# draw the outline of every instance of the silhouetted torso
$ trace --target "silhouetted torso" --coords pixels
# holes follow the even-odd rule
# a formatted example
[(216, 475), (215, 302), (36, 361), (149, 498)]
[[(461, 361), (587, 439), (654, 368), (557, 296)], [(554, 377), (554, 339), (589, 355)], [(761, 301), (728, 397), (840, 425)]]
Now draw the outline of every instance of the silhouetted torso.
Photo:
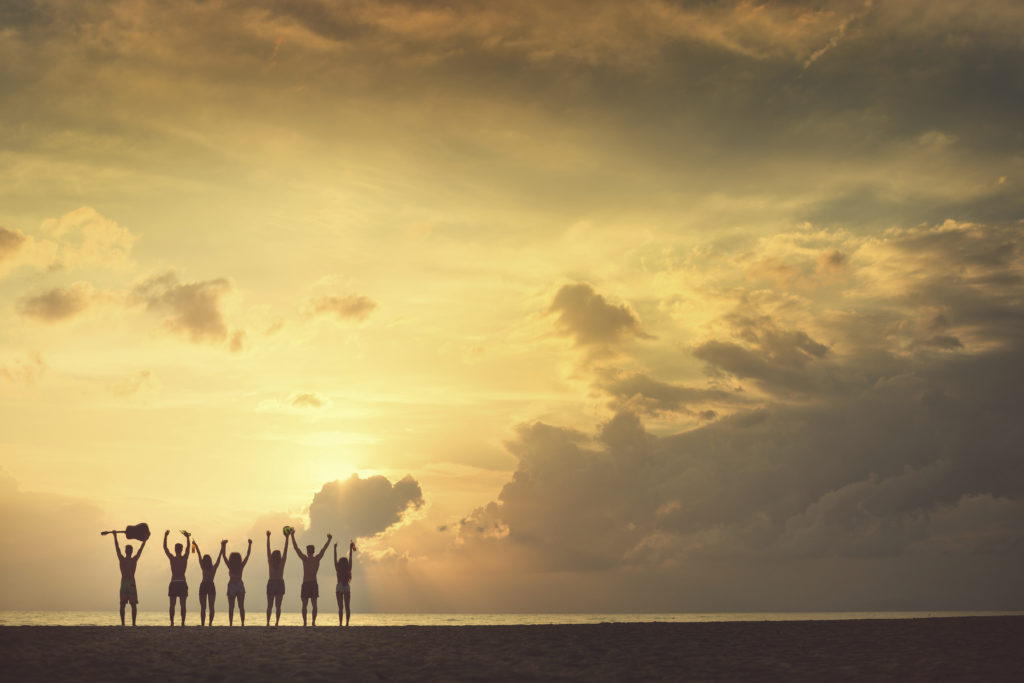
[(173, 556), (169, 559), (172, 575), (170, 580), (185, 580), (185, 576), (187, 565), (188, 556), (182, 555), (180, 556)]
[(268, 560), (269, 570), (269, 579), (283, 579), (283, 572), (286, 558), (282, 557), (277, 563), (272, 557)]
[(122, 580), (130, 581), (134, 581), (138, 558), (138, 554), (131, 557), (119, 557), (119, 562)]
[(311, 554), (309, 556), (300, 558), (303, 563), (303, 580), (304, 582), (317, 580), (317, 574), (320, 564), (321, 558)]

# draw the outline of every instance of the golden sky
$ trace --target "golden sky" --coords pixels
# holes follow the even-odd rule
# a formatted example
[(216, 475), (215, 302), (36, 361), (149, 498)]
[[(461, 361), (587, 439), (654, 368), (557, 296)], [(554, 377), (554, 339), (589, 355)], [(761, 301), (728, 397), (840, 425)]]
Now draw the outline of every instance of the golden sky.
[[(97, 531), (146, 520), (157, 533), (139, 568), (143, 608), (161, 608), (168, 567), (158, 547), (162, 530), (188, 528), (206, 548), (255, 539), (251, 583), (265, 577), (264, 529), (296, 524), (300, 543), (359, 537), (353, 606), (363, 611), (694, 611), (816, 609), (1024, 608), (1024, 463), (1021, 459), (1024, 328), (1024, 136), (1024, 7), (1008, 1), (566, 2), (245, 0), (190, 2), (27, 0), (0, 5), (0, 519), (15, 537), (0, 571), (0, 608), (104, 608), (112, 605), (117, 570), (110, 544)], [(81, 581), (65, 580), (69, 560)]]

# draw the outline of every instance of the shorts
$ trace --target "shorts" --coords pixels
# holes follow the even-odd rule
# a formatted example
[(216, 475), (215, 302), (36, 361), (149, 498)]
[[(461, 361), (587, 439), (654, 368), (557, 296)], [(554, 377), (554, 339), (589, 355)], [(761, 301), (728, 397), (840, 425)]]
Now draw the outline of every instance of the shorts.
[(317, 598), (319, 597), (318, 583), (315, 581), (303, 581), (301, 588), (301, 599), (303, 600)]
[(120, 602), (125, 603), (138, 604), (137, 588), (134, 580), (127, 580), (123, 579), (120, 586)]
[(169, 583), (168, 590), (168, 596), (173, 598), (177, 597), (181, 597), (183, 598), (188, 596), (188, 586), (186, 581), (181, 579), (177, 580), (173, 580)]
[(267, 583), (267, 596), (270, 597), (283, 596), (285, 593), (285, 585), (283, 579), (269, 579)]
[(199, 587), (199, 598), (201, 602), (208, 596), (213, 600), (216, 596), (216, 589), (213, 581), (202, 581)]
[(245, 594), (245, 589), (243, 581), (240, 579), (232, 579), (228, 581), (227, 590), (227, 597), (244, 596)]
[(336, 593), (350, 593), (350, 584), (344, 584), (338, 583), (336, 589)]

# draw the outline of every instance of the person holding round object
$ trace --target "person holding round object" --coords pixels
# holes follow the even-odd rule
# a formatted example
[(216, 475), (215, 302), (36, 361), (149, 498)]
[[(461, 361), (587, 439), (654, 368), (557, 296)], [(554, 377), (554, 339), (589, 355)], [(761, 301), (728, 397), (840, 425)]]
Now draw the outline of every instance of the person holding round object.
[(307, 544), (307, 553), (303, 554), (296, 544), (294, 532), (291, 537), (293, 547), (303, 563), (303, 580), (301, 591), (303, 626), (307, 626), (307, 603), (312, 602), (312, 623), (314, 627), (317, 614), (317, 602), (319, 595), (317, 575), (321, 560), (332, 538), (331, 534), (327, 534), (327, 540), (320, 552), (315, 554), (315, 546)]
[(214, 606), (216, 595), (214, 579), (223, 555), (223, 551), (226, 541), (221, 542), (221, 552), (214, 563), (210, 555), (201, 555), (197, 543), (193, 539), (192, 544), (193, 550), (200, 559), (199, 563), (203, 576), (199, 589), (199, 598), (201, 614), (201, 625), (206, 625), (207, 606), (209, 610), (209, 623), (212, 627), (214, 616)]
[(276, 606), (276, 612), (275, 627), (279, 624), (282, 600), (285, 593), (285, 586), (283, 578), (283, 573), (288, 551), (288, 538), (293, 531), (291, 527), (285, 526), (282, 531), (285, 537), (283, 552), (278, 550), (271, 551), (270, 539), (272, 531), (266, 530), (267, 542), (266, 546), (269, 572), (269, 576), (266, 589), (267, 593), (267, 627), (269, 625), (272, 606)]
[(167, 541), (170, 531), (165, 529), (163, 548), (169, 560), (172, 576), (168, 587), (170, 626), (174, 626), (175, 606), (176, 599), (180, 603), (181, 621), (181, 626), (185, 626), (186, 610), (186, 599), (188, 595), (188, 588), (186, 578), (187, 562), (191, 551), (190, 534), (186, 531), (181, 531), (186, 538), (186, 544), (175, 543), (175, 555), (171, 555), (168, 548)]
[[(115, 549), (118, 558), (121, 575), (120, 594), (119, 593), (120, 606), (119, 610), (121, 625), (125, 626), (125, 605), (131, 603), (132, 625), (136, 625), (138, 598), (135, 576), (138, 561), (146, 545), (146, 540), (143, 540), (138, 552), (133, 554), (133, 546), (126, 544), (123, 555), (117, 539), (118, 530), (110, 532), (101, 532), (104, 534), (109, 533), (113, 534)], [(146, 536), (148, 540), (148, 526)]]
[(357, 550), (354, 541), (350, 541), (348, 558), (343, 557), (339, 559), (337, 553), (338, 544), (334, 543), (334, 563), (337, 575), (336, 595), (339, 617), (339, 626), (348, 626), (350, 617), (350, 599), (351, 595), (350, 586), (352, 575), (352, 564), (353, 552)]
[(234, 608), (237, 600), (241, 623), (244, 628), (245, 610), (244, 606), (245, 596), (245, 589), (242, 574), (251, 554), (252, 539), (249, 539), (247, 552), (244, 559), (238, 552), (234, 552), (227, 556), (226, 551), (227, 540), (222, 541), (221, 556), (225, 557), (229, 575), (229, 581), (227, 587), (227, 595), (229, 603), (229, 626), (233, 625)]

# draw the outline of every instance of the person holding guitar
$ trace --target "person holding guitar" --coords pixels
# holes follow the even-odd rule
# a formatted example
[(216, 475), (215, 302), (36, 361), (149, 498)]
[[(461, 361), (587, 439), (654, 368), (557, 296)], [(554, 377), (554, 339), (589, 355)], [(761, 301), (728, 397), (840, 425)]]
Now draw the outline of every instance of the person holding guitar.
[(186, 531), (180, 532), (187, 538), (185, 547), (180, 543), (175, 543), (175, 555), (171, 555), (167, 545), (167, 539), (170, 531), (166, 530), (164, 535), (163, 548), (169, 560), (172, 574), (168, 589), (170, 625), (174, 626), (175, 604), (176, 599), (180, 601), (181, 626), (185, 626), (186, 610), (186, 599), (188, 595), (188, 588), (186, 580), (186, 574), (187, 562), (191, 551), (190, 534)]
[(125, 607), (126, 603), (131, 603), (132, 625), (136, 625), (138, 599), (135, 576), (138, 560), (145, 547), (147, 539), (142, 541), (138, 553), (133, 555), (133, 545), (126, 545), (124, 554), (122, 554), (117, 538), (118, 531), (113, 531), (114, 545), (118, 558), (121, 574), (120, 597), (120, 613), (121, 625), (125, 626)]

